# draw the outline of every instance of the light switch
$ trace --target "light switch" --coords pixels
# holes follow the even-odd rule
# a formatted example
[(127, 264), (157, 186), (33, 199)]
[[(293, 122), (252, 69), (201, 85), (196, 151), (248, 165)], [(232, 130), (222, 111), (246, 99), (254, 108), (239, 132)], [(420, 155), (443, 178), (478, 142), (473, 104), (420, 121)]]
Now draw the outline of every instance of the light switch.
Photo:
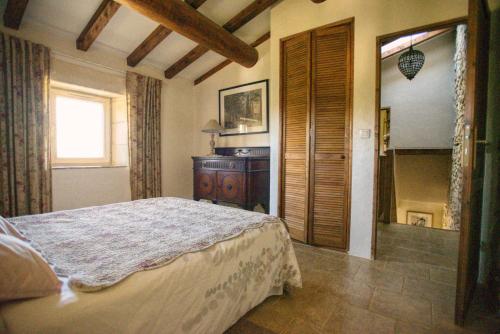
[(371, 135), (371, 130), (369, 129), (361, 129), (360, 128), (359, 133), (360, 138), (365, 139), (369, 139)]

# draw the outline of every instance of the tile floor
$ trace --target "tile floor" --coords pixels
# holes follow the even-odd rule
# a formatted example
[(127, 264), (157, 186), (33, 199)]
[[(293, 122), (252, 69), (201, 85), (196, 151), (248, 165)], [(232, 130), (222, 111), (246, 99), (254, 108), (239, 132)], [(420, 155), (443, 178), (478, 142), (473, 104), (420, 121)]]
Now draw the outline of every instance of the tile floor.
[(380, 225), (378, 230), (378, 260), (370, 261), (333, 251), (296, 243), (294, 244), (303, 279), (303, 289), (292, 288), (285, 296), (271, 297), (250, 312), (227, 333), (277, 333), (284, 334), (307, 333), (412, 333), (500, 333), (500, 323), (498, 319), (481, 315), (471, 315), (465, 330), (453, 325), (454, 300), (459, 233), (397, 224)]

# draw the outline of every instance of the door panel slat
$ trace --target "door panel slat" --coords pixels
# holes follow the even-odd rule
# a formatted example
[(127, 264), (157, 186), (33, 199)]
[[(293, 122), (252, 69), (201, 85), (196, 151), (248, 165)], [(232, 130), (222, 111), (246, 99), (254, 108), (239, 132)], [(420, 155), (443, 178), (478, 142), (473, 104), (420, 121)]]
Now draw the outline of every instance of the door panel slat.
[(347, 250), (348, 243), (350, 178), (351, 106), (352, 82), (352, 21), (306, 32), (281, 41), (281, 137), (282, 143), (280, 213), (288, 225), (292, 238), (313, 244)]
[(292, 238), (307, 242), (306, 228), (307, 192), (307, 180), (306, 176), (308, 161), (307, 157), (308, 151), (308, 124), (309, 102), (308, 94), (309, 76), (309, 48), (309, 34), (303, 34), (282, 43), (282, 83), (282, 151), (282, 182), (281, 215), (288, 224)]
[(312, 117), (314, 134), (312, 143), (313, 159), (311, 170), (311, 191), (313, 195), (312, 210), (312, 242), (317, 245), (346, 249), (347, 245), (348, 211), (349, 170), (350, 108), (350, 30), (345, 26), (338, 26), (312, 32), (312, 72), (314, 79), (312, 87)]

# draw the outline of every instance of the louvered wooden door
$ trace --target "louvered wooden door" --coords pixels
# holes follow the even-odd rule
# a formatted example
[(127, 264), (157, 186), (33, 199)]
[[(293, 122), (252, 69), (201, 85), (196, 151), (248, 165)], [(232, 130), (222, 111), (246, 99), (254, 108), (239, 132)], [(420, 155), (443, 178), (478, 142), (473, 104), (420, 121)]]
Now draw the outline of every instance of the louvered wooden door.
[(281, 41), (281, 125), (282, 141), (280, 213), (288, 224), (292, 238), (312, 244), (340, 249), (347, 249), (348, 243), (350, 196), (350, 172), (352, 89), (352, 21), (340, 24), (334, 24), (287, 38)]
[(309, 88), (310, 84), (310, 33), (305, 33), (282, 42), (281, 49), (282, 55), (281, 62), (282, 80), (281, 84), (282, 132), (282, 141), (281, 216), (286, 220), (292, 238), (302, 241), (307, 241), (308, 194), (307, 194), (308, 152), (309, 141), (308, 136), (308, 118), (310, 106)]
[(312, 32), (312, 64), (311, 133), (310, 196), (314, 200), (310, 202), (311, 243), (318, 245), (343, 249), (347, 247), (347, 231), (349, 215), (349, 183), (350, 139), (351, 135), (350, 124), (351, 55), (350, 51), (351, 31), (350, 24), (319, 29)]

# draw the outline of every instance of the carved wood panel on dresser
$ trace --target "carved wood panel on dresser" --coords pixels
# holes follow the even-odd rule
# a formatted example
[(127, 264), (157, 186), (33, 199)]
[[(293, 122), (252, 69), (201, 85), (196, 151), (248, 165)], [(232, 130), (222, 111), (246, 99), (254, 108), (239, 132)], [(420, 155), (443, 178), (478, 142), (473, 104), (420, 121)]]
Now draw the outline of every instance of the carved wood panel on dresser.
[(253, 210), (257, 204), (261, 205), (267, 214), (269, 211), (269, 155), (270, 151), (269, 147), (228, 147), (226, 148), (216, 148), (215, 151), (220, 156), (206, 156), (192, 157), (193, 161), (193, 198), (196, 200), (204, 199), (212, 201), (213, 203), (224, 202), (236, 204), (247, 210)]

